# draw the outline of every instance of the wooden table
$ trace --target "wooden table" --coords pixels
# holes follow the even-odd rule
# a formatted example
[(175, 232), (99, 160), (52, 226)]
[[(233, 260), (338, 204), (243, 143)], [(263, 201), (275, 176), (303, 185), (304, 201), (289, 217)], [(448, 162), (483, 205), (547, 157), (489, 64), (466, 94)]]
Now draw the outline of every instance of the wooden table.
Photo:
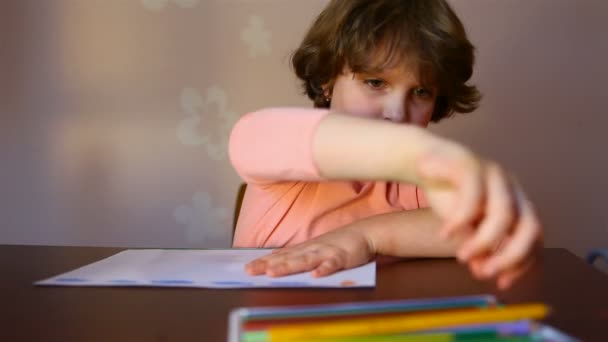
[(241, 306), (252, 306), (304, 304), (452, 296), (492, 293), (505, 303), (541, 301), (550, 305), (553, 310), (546, 322), (569, 334), (587, 341), (608, 341), (608, 276), (593, 268), (565, 249), (543, 249), (541, 262), (510, 290), (503, 292), (496, 290), (493, 284), (473, 280), (465, 268), (451, 259), (409, 260), (379, 267), (377, 274), (377, 287), (373, 289), (272, 289), (220, 290), (206, 289), (34, 287), (34, 281), (56, 275), (93, 262), (121, 251), (115, 248), (24, 246), (2, 246), (0, 248), (0, 341), (193, 341), (218, 342), (226, 340), (228, 314), (231, 309)]

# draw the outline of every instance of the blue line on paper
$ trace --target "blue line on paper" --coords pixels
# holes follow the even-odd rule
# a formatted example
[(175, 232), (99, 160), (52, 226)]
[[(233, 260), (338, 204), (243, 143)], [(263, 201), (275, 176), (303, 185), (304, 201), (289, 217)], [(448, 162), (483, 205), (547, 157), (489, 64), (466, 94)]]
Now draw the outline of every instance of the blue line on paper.
[(136, 280), (122, 279), (114, 279), (116, 280), (112, 280), (108, 281), (111, 283), (120, 284), (136, 284), (137, 282)]
[(68, 277), (64, 278), (56, 278), (55, 281), (62, 282), (87, 282), (88, 280), (84, 278), (71, 278)]
[(161, 284), (166, 285), (164, 284), (177, 285), (190, 284), (194, 284), (194, 281), (190, 280), (169, 279), (162, 279), (160, 280), (152, 280), (151, 283), (156, 284)]
[(223, 286), (251, 286), (254, 284), (250, 282), (238, 281), (214, 281), (212, 282), (214, 285)]

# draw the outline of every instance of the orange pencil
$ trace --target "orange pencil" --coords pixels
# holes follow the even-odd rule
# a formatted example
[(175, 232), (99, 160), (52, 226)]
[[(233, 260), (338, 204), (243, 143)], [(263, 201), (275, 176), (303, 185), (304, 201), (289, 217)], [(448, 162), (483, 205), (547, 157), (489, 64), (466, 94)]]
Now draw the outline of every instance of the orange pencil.
[(290, 324), (268, 329), (269, 341), (281, 341), (295, 339), (306, 339), (330, 337), (361, 336), (379, 334), (404, 333), (467, 324), (477, 324), (528, 319), (540, 319), (546, 316), (549, 310), (546, 305), (534, 303), (488, 308), (454, 310), (449, 312), (426, 312), (418, 314), (401, 314), (390, 317), (383, 317), (363, 319), (353, 319), (348, 321), (313, 323)]

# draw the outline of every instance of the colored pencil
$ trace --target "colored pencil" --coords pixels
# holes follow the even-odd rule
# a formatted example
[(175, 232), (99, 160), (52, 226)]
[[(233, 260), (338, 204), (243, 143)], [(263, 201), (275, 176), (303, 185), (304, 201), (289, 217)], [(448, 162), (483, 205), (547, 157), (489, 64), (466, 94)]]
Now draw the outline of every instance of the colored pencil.
[(267, 329), (269, 341), (286, 341), (300, 339), (308, 339), (330, 337), (363, 336), (367, 335), (403, 333), (434, 329), (465, 324), (477, 324), (528, 319), (542, 319), (548, 312), (548, 307), (543, 304), (522, 304), (490, 308), (453, 310), (449, 312), (425, 312), (405, 315), (397, 314), (392, 317), (388, 317), (364, 319), (354, 319), (347, 321), (315, 323), (307, 323), (288, 325)]
[[(362, 336), (334, 337), (311, 338), (283, 340), (283, 342), (483, 342), (530, 342), (535, 341), (533, 336), (528, 334), (516, 336), (502, 336), (495, 333), (476, 333), (472, 334), (460, 333), (430, 333), (426, 334), (386, 335)], [(271, 341), (267, 333), (247, 333), (242, 340), (244, 342), (267, 342)]]
[[(498, 323), (475, 325), (469, 325), (445, 328), (413, 334), (408, 334), (365, 336), (334, 337), (314, 339), (315, 342), (334, 341), (358, 341), (362, 342), (371, 341), (386, 341), (405, 342), (414, 337), (419, 341), (444, 340), (457, 341), (474, 340), (478, 342), (482, 340), (495, 339), (499, 337), (517, 337), (528, 336), (533, 330), (533, 326), (530, 321), (524, 320), (525, 321), (502, 322)], [(241, 336), (241, 341), (246, 342), (266, 342), (270, 340), (267, 331), (255, 331), (253, 332), (246, 332)], [(295, 340), (289, 342), (298, 342)]]

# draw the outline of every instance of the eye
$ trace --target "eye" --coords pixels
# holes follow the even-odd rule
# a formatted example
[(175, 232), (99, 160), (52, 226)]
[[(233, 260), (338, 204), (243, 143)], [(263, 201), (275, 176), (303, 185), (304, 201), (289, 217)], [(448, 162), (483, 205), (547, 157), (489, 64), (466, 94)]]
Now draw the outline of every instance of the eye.
[(427, 98), (432, 96), (432, 94), (430, 90), (420, 87), (416, 88), (413, 91), (414, 96), (423, 98)]
[(364, 83), (374, 90), (378, 90), (382, 89), (386, 86), (386, 82), (384, 80), (380, 79), (376, 79), (372, 78), (373, 79), (368, 79), (364, 80)]

